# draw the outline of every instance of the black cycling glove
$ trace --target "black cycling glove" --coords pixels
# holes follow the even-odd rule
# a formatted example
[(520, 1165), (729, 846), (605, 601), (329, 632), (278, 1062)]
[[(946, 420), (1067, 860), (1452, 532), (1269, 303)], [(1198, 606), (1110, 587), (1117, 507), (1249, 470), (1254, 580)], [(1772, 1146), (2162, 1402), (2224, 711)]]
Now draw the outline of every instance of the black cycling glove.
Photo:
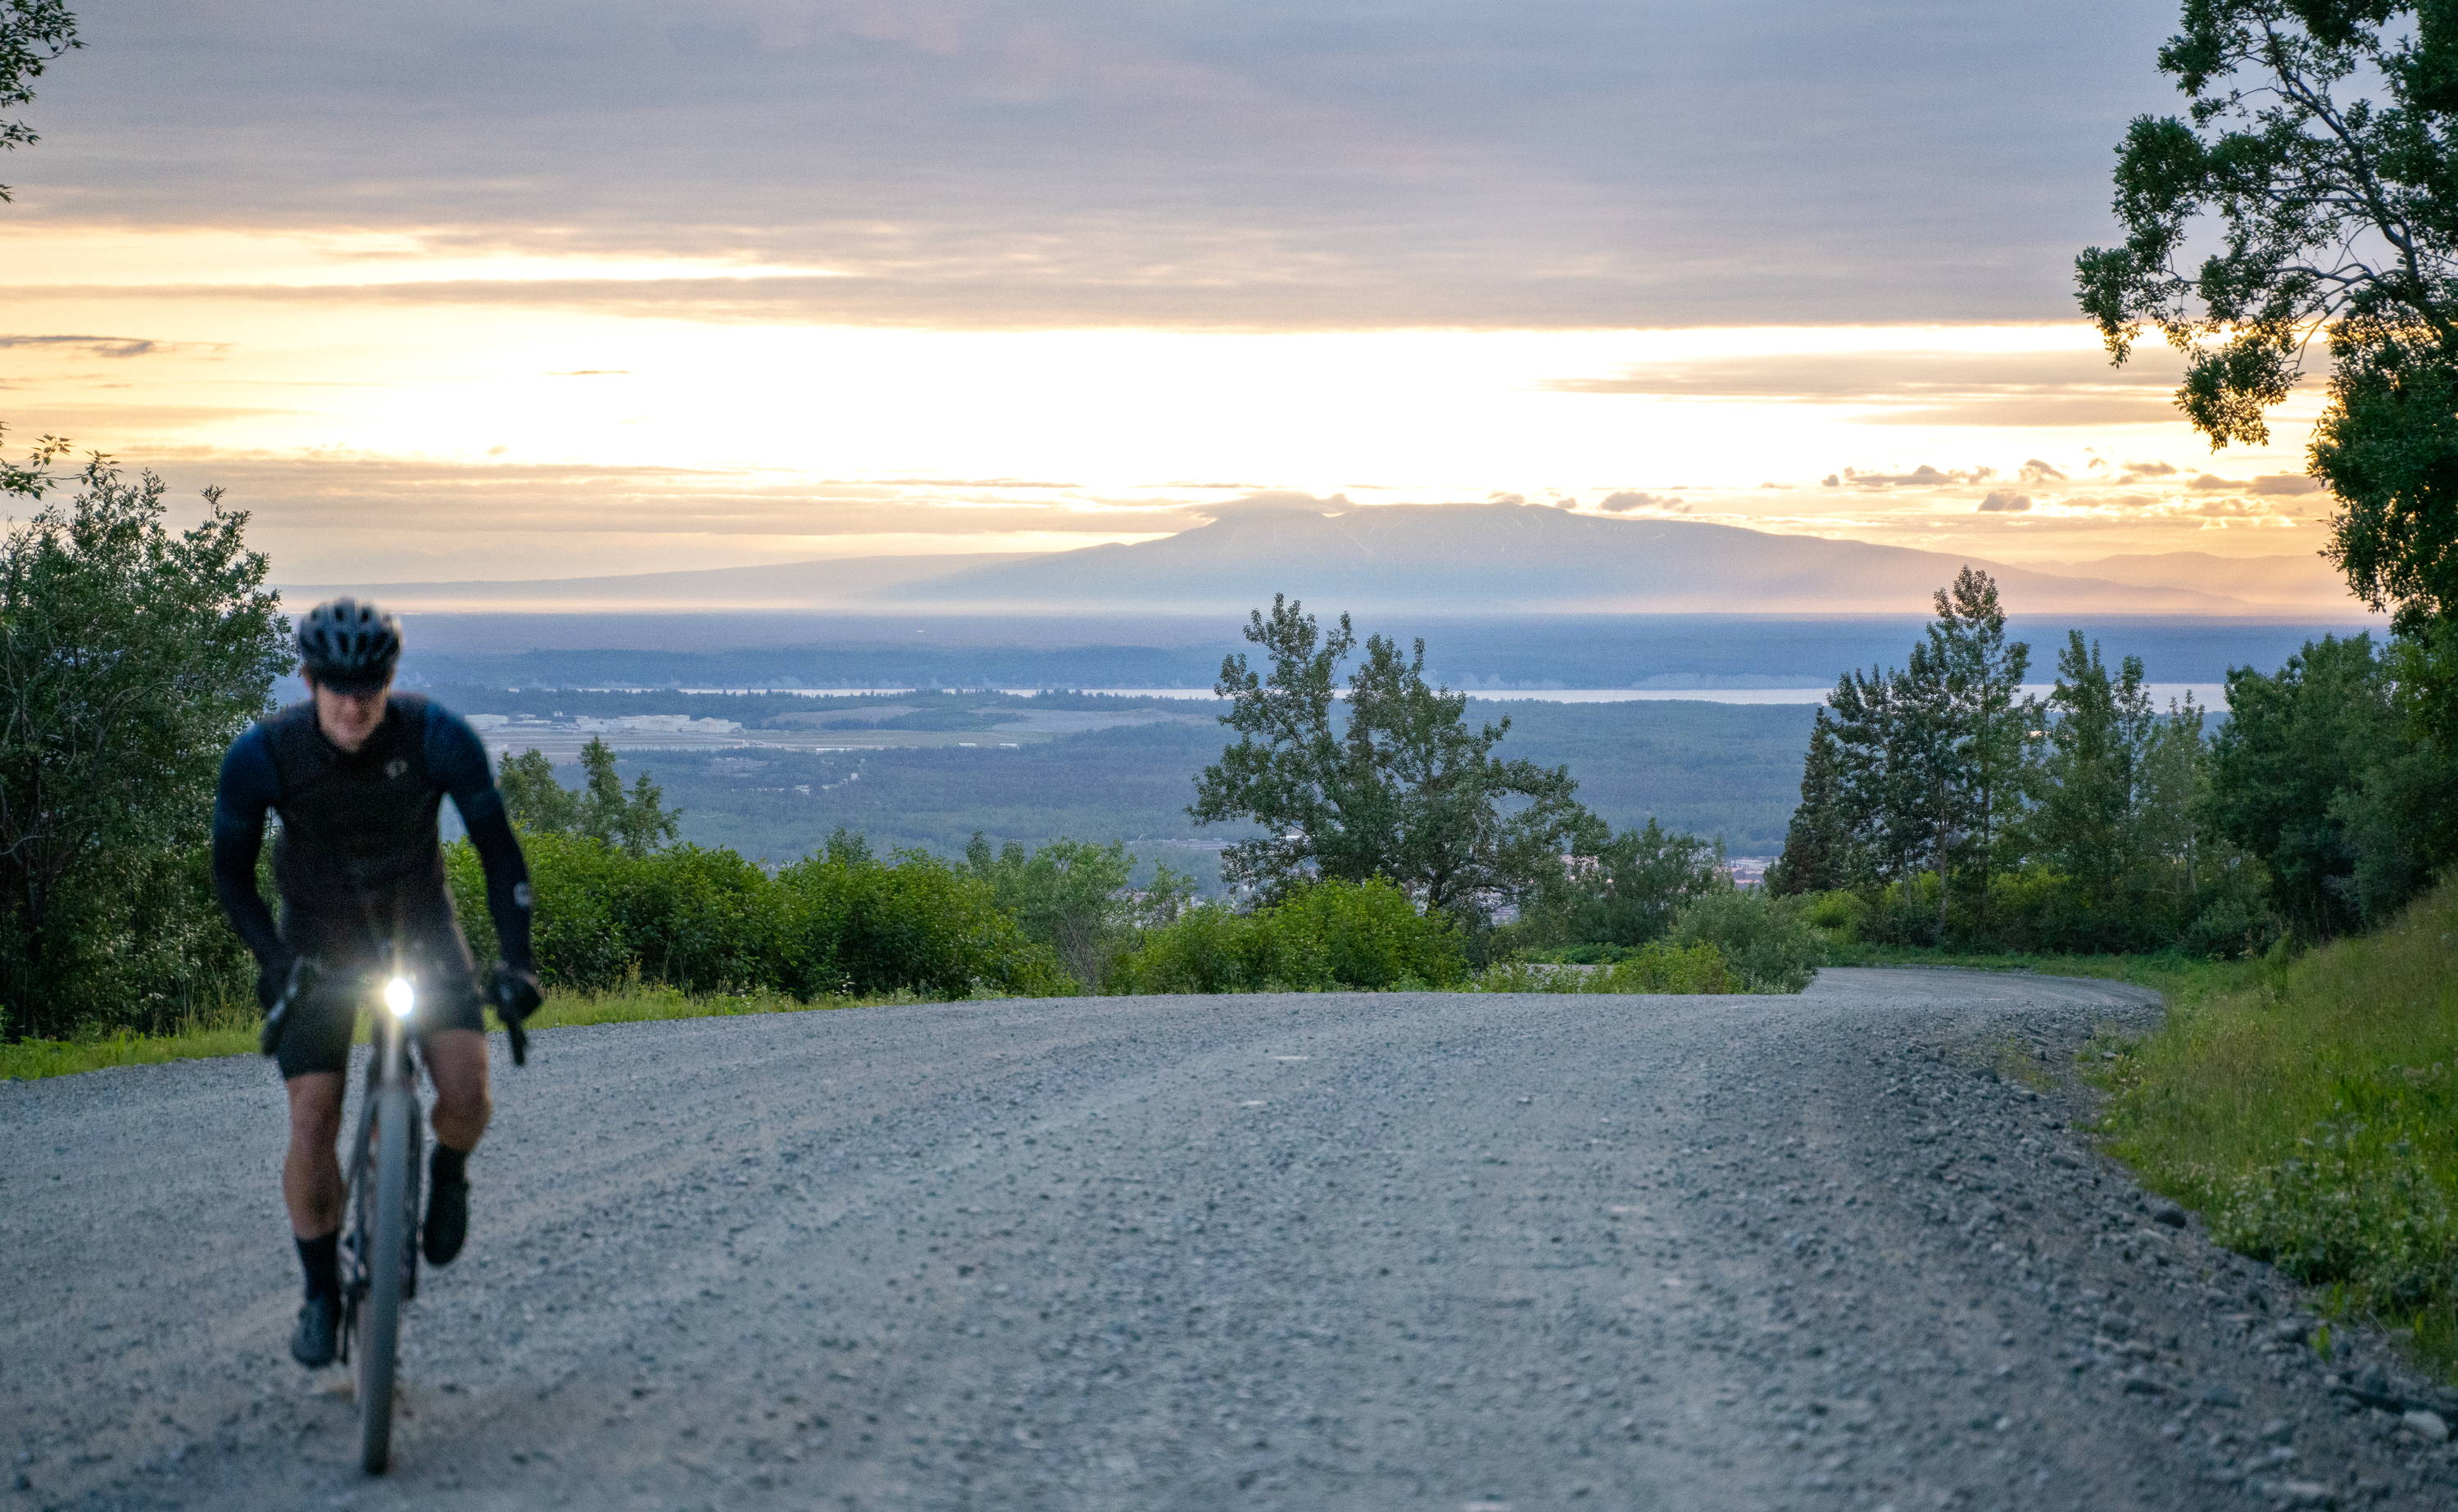
[(535, 971), (500, 963), (490, 974), (490, 996), (500, 1016), (509, 1024), (524, 1020), (542, 1005), (542, 993)]

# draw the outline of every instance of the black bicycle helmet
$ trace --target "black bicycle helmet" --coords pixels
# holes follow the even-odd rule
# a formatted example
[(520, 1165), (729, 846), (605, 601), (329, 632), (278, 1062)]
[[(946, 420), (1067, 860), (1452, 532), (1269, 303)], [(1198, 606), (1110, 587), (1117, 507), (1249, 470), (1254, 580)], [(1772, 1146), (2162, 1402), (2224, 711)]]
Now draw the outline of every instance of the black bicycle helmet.
[(391, 677), (400, 653), (401, 644), (397, 620), (375, 606), (344, 596), (314, 607), (298, 624), (297, 647), (304, 673), (320, 684), (344, 694), (369, 694), (381, 689)]

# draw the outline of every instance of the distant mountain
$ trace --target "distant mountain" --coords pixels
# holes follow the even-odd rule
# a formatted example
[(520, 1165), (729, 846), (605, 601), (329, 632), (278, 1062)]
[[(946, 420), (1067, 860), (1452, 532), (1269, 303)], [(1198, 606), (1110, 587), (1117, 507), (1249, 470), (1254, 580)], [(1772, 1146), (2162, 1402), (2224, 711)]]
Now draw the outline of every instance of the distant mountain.
[(549, 580), (289, 586), (295, 603), (355, 590), (398, 609), (429, 611), (794, 611), (845, 614), (1238, 615), (1285, 591), (1318, 608), (1447, 615), (1591, 613), (1925, 614), (1931, 594), (1968, 562), (1995, 575), (2010, 609), (2022, 612), (2248, 616), (2289, 607), (2350, 611), (2356, 606), (2296, 558), (2224, 559), (2194, 553), (2120, 557), (2053, 572), (1953, 554), (1677, 520), (1595, 518), (1531, 505), (1364, 507), (1332, 514), (1287, 508), (1236, 513), (1164, 539), (1049, 553), (871, 557), (746, 568)]
[(999, 552), (940, 555), (874, 556), (765, 566), (573, 578), (489, 581), (373, 583), (350, 585), (284, 585), (283, 593), (294, 602), (309, 603), (346, 592), (373, 598), (389, 608), (434, 612), (547, 611), (579, 612), (622, 610), (824, 610), (871, 605), (881, 591), (914, 581), (1014, 559)]
[(1917, 613), (1966, 562), (1993, 573), (2010, 606), (2030, 612), (2244, 614), (2254, 606), (2214, 593), (2049, 573), (1957, 555), (1685, 521), (1600, 519), (1534, 505), (1364, 507), (1331, 515), (1283, 509), (1235, 514), (1167, 538), (1015, 559), (907, 582), (883, 593), (880, 600), (931, 608), (1036, 611), (1103, 606), (1120, 612), (1239, 612), (1284, 591), (1323, 609), (1404, 610), (1449, 613), (1635, 612)]
[(2140, 586), (2185, 584), (2260, 606), (2340, 612), (2362, 611), (2336, 566), (2318, 554), (2280, 554), (2227, 558), (2198, 551), (2112, 555), (2087, 561), (2049, 564), (2058, 572)]

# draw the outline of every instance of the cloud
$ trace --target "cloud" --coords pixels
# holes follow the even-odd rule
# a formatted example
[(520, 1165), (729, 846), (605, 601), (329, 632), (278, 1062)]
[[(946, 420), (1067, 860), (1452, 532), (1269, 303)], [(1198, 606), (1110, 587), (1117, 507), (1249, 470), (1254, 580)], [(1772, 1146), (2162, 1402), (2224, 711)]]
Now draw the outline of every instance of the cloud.
[(406, 528), (477, 536), (505, 531), (585, 535), (832, 537), (849, 535), (955, 536), (1022, 532), (1077, 537), (1171, 533), (1237, 507), (1345, 507), (1345, 499), (1276, 494), (1191, 509), (1177, 499), (1112, 504), (1029, 481), (808, 478), (745, 469), (424, 462), (364, 457), (253, 458), (206, 453), (160, 459), (156, 467), (179, 489), (223, 485), (233, 506), (250, 510), (259, 528), (280, 531), (384, 532)]
[(2236, 480), (2206, 473), (2194, 478), (2187, 487), (2198, 491), (2245, 491), (2267, 496), (2293, 496), (2322, 491), (2323, 485), (2310, 477), (2299, 474), (2263, 475), (2248, 480)]
[(2078, 351), (1979, 352), (1938, 350), (1769, 354), (1633, 365), (1613, 376), (1550, 379), (1536, 386), (1551, 392), (1682, 399), (1721, 399), (1860, 407), (1855, 423), (1871, 425), (2054, 427), (2174, 422), (2176, 365), (2170, 355), (2148, 348), (2122, 371), (2112, 371), (2097, 354)]
[(1184, 507), (1179, 525), (1193, 521), (1217, 521), (1250, 516), (1302, 514), (1320, 516), (1342, 513), (1355, 507), (1344, 494), (1318, 496), (1295, 490), (1265, 490), (1217, 503), (1201, 503)]
[(26, 348), (67, 350), (102, 358), (124, 359), (152, 354), (164, 344), (149, 339), (78, 335), (0, 335), (0, 349)]
[(2034, 458), (2024, 462), (2019, 470), (2019, 480), (2027, 485), (2052, 481), (2066, 481), (2067, 474), (2052, 465), (2043, 460)]
[(1621, 490), (1610, 493), (1595, 504), (1595, 508), (1614, 513), (1625, 513), (1636, 511), (1678, 513), (1690, 513), (1691, 507), (1678, 498), (1640, 491)]
[(1993, 475), (1994, 468), (1983, 467), (1958, 471), (1944, 471), (1924, 463), (1906, 473), (1863, 471), (1847, 466), (1838, 474), (1828, 474), (1823, 481), (1827, 487), (1845, 487), (1875, 489), (1901, 487), (1933, 487), (1967, 484), (1984, 480)]
[[(781, 319), (1031, 325), (1055, 305), (1075, 322), (1620, 327), (1726, 323), (2071, 319), (2070, 257), (2097, 229), (2108, 149), (2140, 107), (2141, 83), (2110, 57), (2149, 58), (2166, 24), (2139, 8), (2094, 0), (2089, 25), (2044, 8), (1985, 7), (1942, 27), (1924, 10), (1789, 6), (1772, 28), (1760, 9), (1696, 0), (1653, 5), (1393, 8), (1369, 0), (1290, 8), (970, 0), (453, 0), (353, 10), (344, 26), (321, 0), (124, 0), (82, 17), (92, 48), (44, 79), (41, 145), (11, 173), (25, 205), (52, 222), (377, 231), (534, 250), (739, 257), (825, 267), (849, 279), (732, 293)], [(562, 297), (646, 309), (646, 292), (599, 284)], [(666, 308), (726, 308), (723, 291), (667, 288)], [(654, 78), (656, 90), (609, 93), (608, 80)]]
[(2033, 501), (2030, 496), (2006, 490), (1998, 490), (1988, 493), (1978, 506), (1978, 512), (2027, 512), (2032, 508)]
[(2128, 462), (2121, 464), (2122, 470), (2137, 477), (2148, 478), (2162, 478), (2174, 475), (2180, 469), (2165, 462)]

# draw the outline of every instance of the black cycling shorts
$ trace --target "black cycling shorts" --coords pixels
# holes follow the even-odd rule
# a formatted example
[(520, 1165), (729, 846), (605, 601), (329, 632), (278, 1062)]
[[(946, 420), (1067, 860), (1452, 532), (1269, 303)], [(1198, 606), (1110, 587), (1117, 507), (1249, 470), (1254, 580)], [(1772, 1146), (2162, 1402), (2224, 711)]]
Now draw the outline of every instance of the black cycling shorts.
[[(319, 957), (304, 991), (290, 1006), (275, 1057), (284, 1081), (305, 1074), (346, 1071), (355, 1025), (362, 1011), (385, 1011), (381, 993), (388, 973), (385, 962)], [(467, 949), (457, 939), (416, 953), (406, 964), (416, 994), (412, 1024), (420, 1041), (450, 1028), (484, 1031), (484, 998)]]

